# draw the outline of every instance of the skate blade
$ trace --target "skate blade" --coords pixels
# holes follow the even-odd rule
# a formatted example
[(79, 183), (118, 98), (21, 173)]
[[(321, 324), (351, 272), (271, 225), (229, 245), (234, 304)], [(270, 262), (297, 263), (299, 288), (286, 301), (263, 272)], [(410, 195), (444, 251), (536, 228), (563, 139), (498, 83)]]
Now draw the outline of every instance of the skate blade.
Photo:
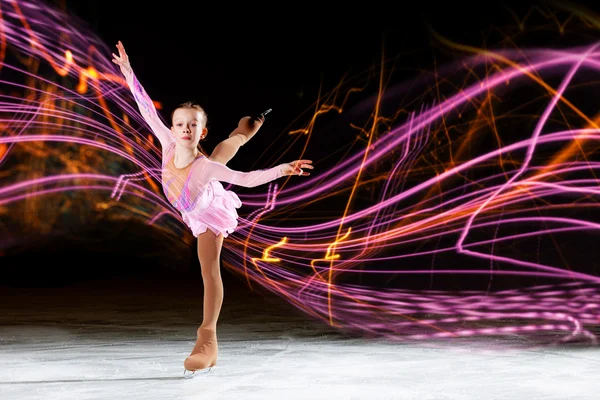
[(190, 379), (197, 375), (203, 375), (208, 373), (211, 371), (212, 367), (208, 367), (207, 369), (197, 370), (199, 371), (193, 371), (185, 369), (183, 374), (185, 379)]

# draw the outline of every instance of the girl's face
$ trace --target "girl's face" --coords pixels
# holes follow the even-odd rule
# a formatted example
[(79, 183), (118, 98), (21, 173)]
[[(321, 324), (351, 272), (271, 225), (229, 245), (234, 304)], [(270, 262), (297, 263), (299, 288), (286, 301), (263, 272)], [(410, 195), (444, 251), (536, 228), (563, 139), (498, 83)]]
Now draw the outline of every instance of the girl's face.
[(182, 146), (188, 148), (196, 148), (199, 142), (207, 133), (203, 114), (199, 110), (188, 108), (177, 108), (173, 115), (173, 124), (171, 130), (177, 143)]

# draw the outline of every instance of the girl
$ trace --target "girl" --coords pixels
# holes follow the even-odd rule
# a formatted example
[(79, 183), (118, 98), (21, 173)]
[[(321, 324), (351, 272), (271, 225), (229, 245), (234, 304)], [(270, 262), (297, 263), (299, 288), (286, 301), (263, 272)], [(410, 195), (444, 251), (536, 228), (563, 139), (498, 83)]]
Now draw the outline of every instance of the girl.
[(241, 172), (230, 169), (225, 165), (237, 152), (260, 128), (264, 120), (264, 113), (258, 118), (245, 117), (240, 120), (237, 128), (223, 141), (217, 145), (211, 155), (207, 156), (199, 147), (199, 141), (205, 138), (208, 131), (206, 127), (207, 117), (202, 107), (190, 102), (182, 104), (171, 113), (172, 125), (170, 129), (162, 123), (153, 104), (133, 72), (123, 45), (120, 40), (117, 45), (119, 56), (112, 54), (114, 63), (118, 65), (127, 82), (142, 115), (159, 141), (162, 149), (162, 189), (169, 202), (181, 213), (183, 220), (197, 239), (197, 247), (204, 287), (203, 320), (197, 331), (197, 338), (194, 348), (184, 362), (184, 372), (210, 368), (216, 365), (218, 354), (216, 327), (223, 300), (223, 285), (220, 272), (220, 255), (223, 241), (237, 226), (237, 209), (242, 205), (236, 193), (224, 189), (221, 182), (225, 182), (246, 187), (254, 187), (288, 175), (309, 176), (303, 169), (313, 169), (312, 160), (298, 160), (273, 167), (269, 169)]

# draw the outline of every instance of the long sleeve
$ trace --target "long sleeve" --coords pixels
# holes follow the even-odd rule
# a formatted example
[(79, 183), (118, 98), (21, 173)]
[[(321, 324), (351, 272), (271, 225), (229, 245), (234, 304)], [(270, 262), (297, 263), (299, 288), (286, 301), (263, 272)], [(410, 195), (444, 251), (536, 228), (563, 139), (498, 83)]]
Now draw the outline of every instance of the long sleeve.
[(169, 129), (161, 120), (152, 101), (134, 74), (131, 68), (125, 76), (126, 80), (141, 113), (145, 121), (147, 122), (154, 134), (158, 139), (162, 147), (163, 151), (167, 149), (169, 144), (175, 141), (174, 140)]
[(202, 159), (203, 166), (194, 171), (192, 177), (193, 181), (203, 184), (205, 184), (212, 180), (221, 181), (245, 187), (255, 187), (269, 182), (284, 176), (283, 171), (283, 164), (278, 165), (269, 169), (261, 170), (256, 170), (248, 172), (242, 172), (234, 170), (218, 162), (212, 161), (208, 159)]

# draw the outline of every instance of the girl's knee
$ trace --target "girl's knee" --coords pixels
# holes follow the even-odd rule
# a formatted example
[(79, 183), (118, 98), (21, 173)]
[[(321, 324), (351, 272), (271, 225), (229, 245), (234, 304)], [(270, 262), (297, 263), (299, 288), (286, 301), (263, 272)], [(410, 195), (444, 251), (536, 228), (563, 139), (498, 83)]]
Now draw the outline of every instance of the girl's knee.
[(220, 267), (219, 263), (208, 263), (202, 264), (201, 262), (201, 270), (203, 278), (205, 279), (220, 280), (221, 278), (221, 274)]

